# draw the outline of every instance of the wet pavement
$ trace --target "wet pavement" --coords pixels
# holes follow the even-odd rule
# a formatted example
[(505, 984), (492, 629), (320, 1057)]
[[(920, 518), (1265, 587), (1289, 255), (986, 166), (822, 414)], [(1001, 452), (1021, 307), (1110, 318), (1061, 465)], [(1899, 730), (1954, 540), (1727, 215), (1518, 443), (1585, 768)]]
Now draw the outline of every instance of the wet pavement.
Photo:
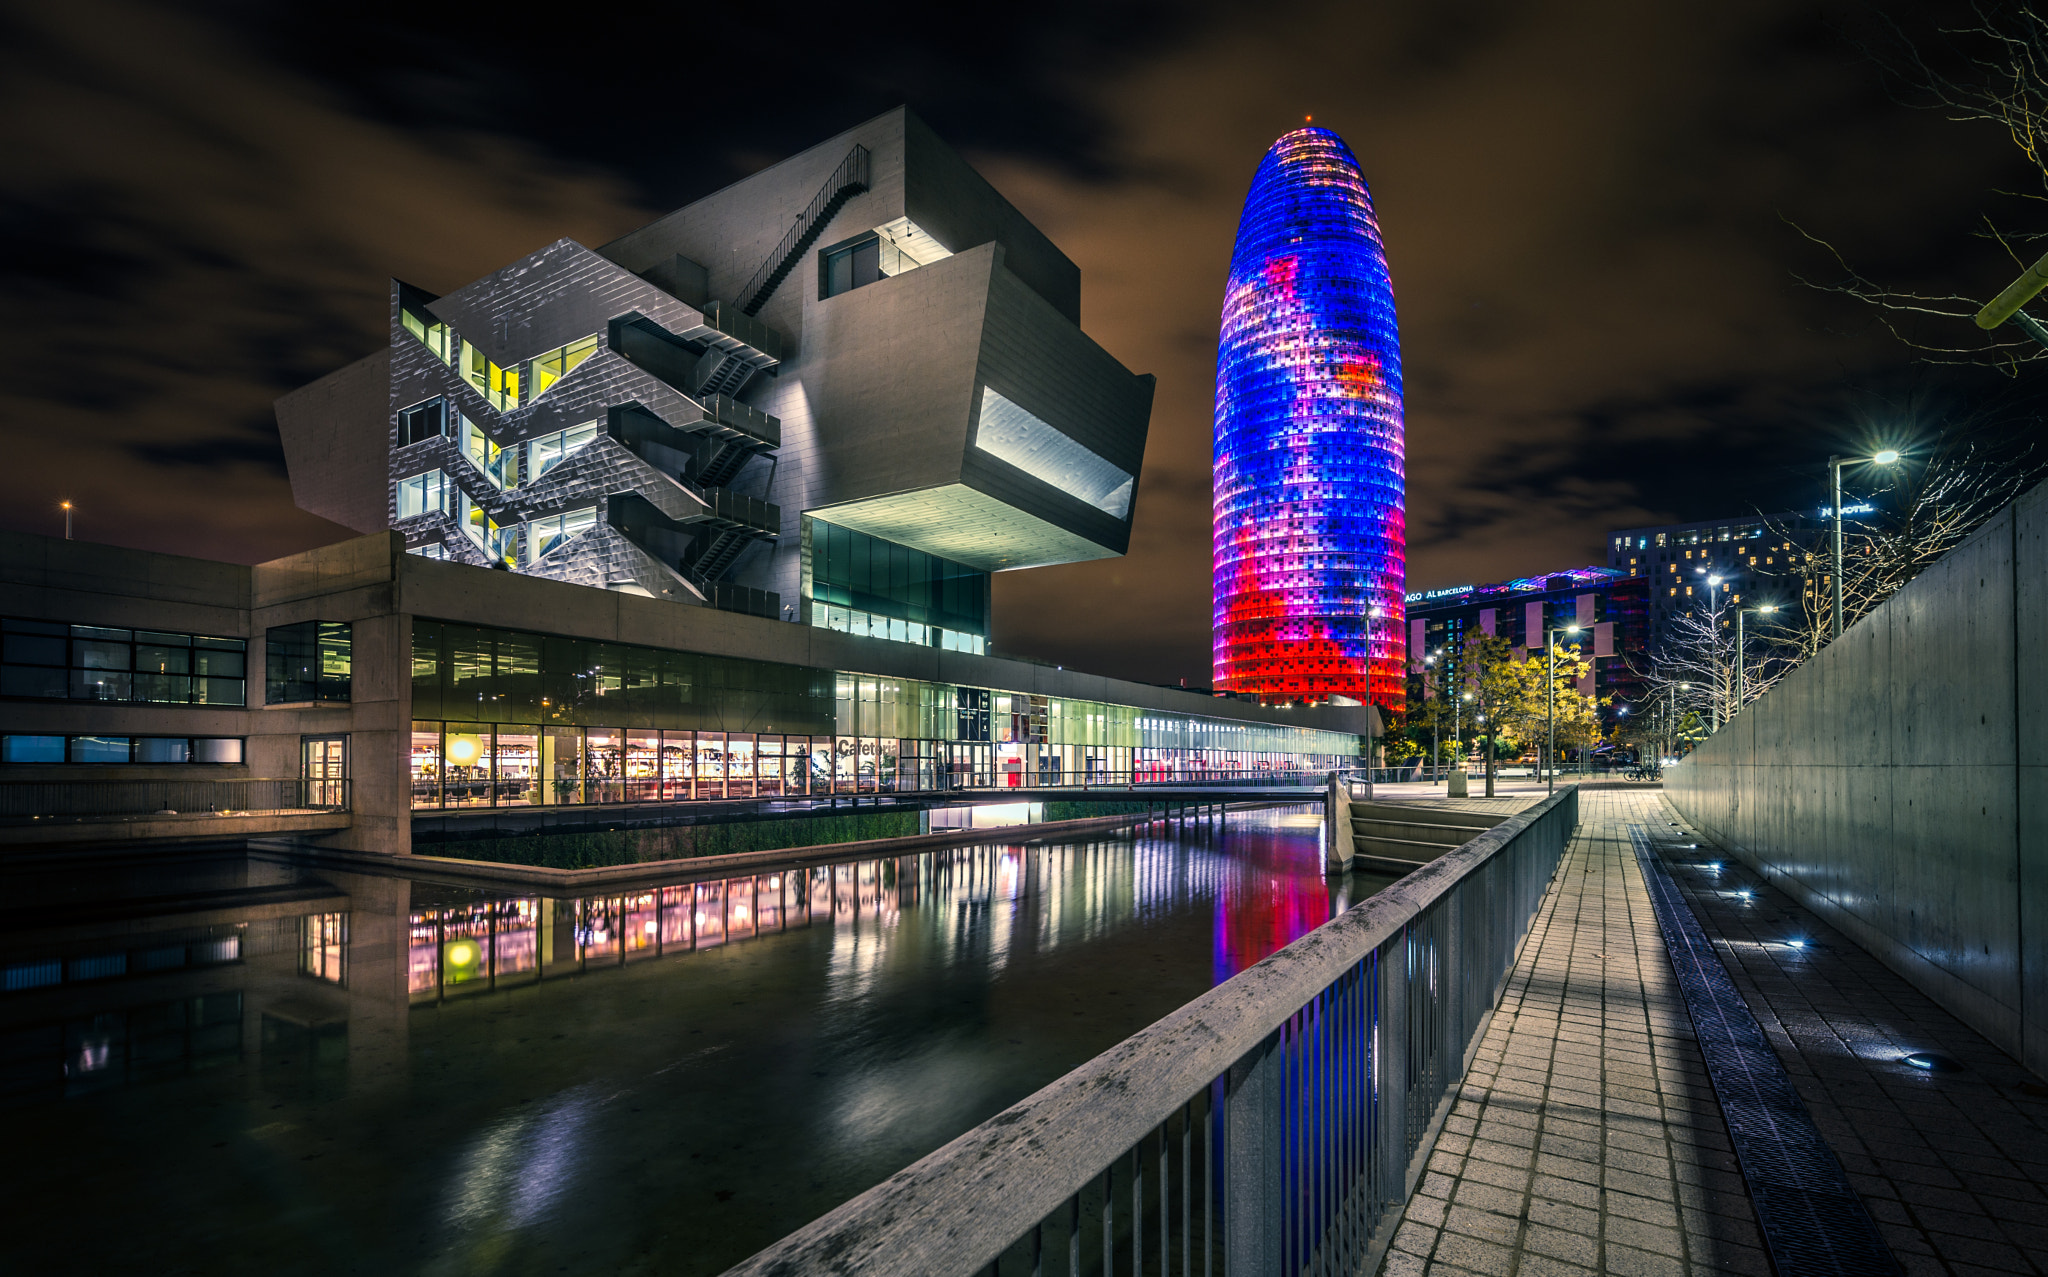
[(315, 871), (264, 856), (145, 857), (88, 874), (13, 872), (1, 881), (0, 1093), (13, 1135), (15, 1182), (10, 1260), (25, 1272), (715, 1273), (882, 1179), (1391, 881), (1376, 875), (1322, 876), (1317, 813), (1299, 809), (1233, 814), (1227, 822), (1023, 846), (994, 845), (561, 899), (480, 894), (398, 878)]

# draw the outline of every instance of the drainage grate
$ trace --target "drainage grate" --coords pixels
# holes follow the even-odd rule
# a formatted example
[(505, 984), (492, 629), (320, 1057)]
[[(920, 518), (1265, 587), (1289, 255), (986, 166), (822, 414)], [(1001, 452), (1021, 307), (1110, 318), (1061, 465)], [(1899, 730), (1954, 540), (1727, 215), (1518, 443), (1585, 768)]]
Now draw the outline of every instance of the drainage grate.
[(1896, 1277), (1900, 1270), (1832, 1150), (1820, 1133), (1780, 1061), (1663, 865), (1644, 826), (1630, 825), (1629, 832), (1702, 1054), (1778, 1277), (1845, 1275)]

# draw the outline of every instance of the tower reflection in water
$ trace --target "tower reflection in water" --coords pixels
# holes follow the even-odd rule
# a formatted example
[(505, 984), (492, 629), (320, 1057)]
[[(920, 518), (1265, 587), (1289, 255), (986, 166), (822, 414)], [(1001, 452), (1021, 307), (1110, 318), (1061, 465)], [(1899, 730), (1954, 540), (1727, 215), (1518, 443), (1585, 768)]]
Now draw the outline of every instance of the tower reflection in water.
[(155, 1239), (148, 1255), (95, 1251), (88, 1266), (104, 1272), (291, 1267), (321, 1236), (350, 1235), (357, 1269), (482, 1268), (517, 1253), (522, 1271), (629, 1269), (713, 1274), (893, 1173), (1318, 924), (1374, 883), (1324, 879), (1314, 818), (1255, 812), (1216, 826), (1156, 827), (1080, 840), (979, 846), (564, 895), (490, 893), (396, 874), (347, 873), (257, 853), (129, 867), (91, 881), (5, 879), (20, 924), (0, 933), (0, 1091), (19, 1139), (45, 1161), (16, 1208), (52, 1227), (16, 1245), (24, 1271), (78, 1266), (65, 1240), (104, 1233), (106, 1202), (120, 1202), (121, 1230)]

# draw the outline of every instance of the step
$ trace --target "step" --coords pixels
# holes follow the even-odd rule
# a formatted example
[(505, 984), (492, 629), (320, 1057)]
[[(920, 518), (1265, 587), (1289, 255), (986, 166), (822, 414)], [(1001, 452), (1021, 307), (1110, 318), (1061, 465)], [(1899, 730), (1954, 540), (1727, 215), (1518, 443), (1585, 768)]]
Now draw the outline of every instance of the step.
[(1375, 860), (1413, 867), (1429, 863), (1456, 849), (1456, 846), (1377, 836), (1365, 835), (1353, 837), (1354, 856), (1360, 860)]
[(1406, 804), (1358, 801), (1354, 800), (1350, 805), (1353, 816), (1421, 824), (1492, 828), (1508, 819), (1505, 815)]
[(1452, 826), (1361, 817), (1353, 814), (1352, 827), (1356, 835), (1372, 835), (1446, 846), (1458, 846), (1495, 826)]

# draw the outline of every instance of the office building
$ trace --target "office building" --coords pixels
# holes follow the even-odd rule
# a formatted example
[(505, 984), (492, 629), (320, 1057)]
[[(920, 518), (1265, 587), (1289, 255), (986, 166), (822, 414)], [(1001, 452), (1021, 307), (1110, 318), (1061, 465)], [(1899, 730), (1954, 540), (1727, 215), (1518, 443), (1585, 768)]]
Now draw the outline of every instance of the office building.
[[(1825, 514), (1813, 521), (1793, 512), (1614, 530), (1608, 537), (1609, 567), (1645, 582), (1648, 614), (1647, 650), (1658, 653), (1671, 641), (1673, 621), (1711, 609), (1716, 597), (1722, 606), (1754, 607), (1765, 603), (1783, 609), (1781, 625), (1801, 615), (1802, 605), (1813, 601), (1812, 590), (1827, 590)], [(1770, 628), (1761, 618), (1752, 618), (1750, 626), (1759, 631)]]
[(1259, 164), (1242, 212), (1222, 315), (1214, 425), (1213, 632), (1215, 687), (1279, 702), (1346, 700), (1400, 707), (1405, 701), (1403, 599), (1405, 576), (1404, 436), (1400, 350), (1389, 271), (1369, 188), (1349, 147), (1331, 130), (1305, 126), (1278, 139)]
[(1593, 660), (1594, 673), (1578, 682), (1579, 692), (1612, 700), (1604, 716), (1629, 708), (1632, 712), (1642, 701), (1648, 637), (1647, 582), (1617, 568), (1589, 567), (1486, 585), (1450, 587), (1410, 593), (1407, 597), (1408, 647), (1413, 685), (1424, 698), (1462, 691), (1464, 649), (1475, 635), (1503, 636), (1513, 645), (1516, 660), (1542, 650), (1546, 631), (1576, 626), (1578, 633), (1559, 633), (1559, 644)]

